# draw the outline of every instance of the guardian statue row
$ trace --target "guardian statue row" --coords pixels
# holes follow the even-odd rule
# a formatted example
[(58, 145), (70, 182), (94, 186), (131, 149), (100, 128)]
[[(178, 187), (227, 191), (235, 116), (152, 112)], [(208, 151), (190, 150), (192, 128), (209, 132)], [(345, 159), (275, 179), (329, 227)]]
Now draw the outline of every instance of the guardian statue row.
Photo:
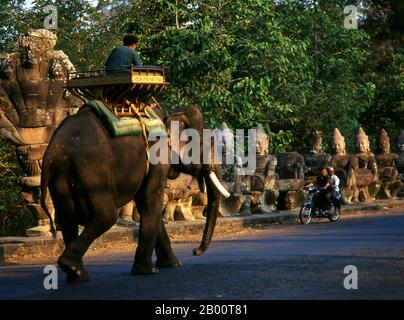
[(377, 199), (390, 199), (400, 196), (404, 196), (404, 130), (401, 131), (397, 138), (398, 154), (390, 152), (390, 140), (385, 130), (381, 129), (377, 138), (376, 154), (371, 153), (369, 139), (362, 127), (358, 129), (355, 139), (355, 153), (347, 154), (345, 139), (336, 127), (331, 140), (331, 154), (324, 153), (322, 142), (322, 134), (317, 131), (313, 133), (310, 143), (311, 147), (309, 151), (302, 155), (296, 152), (286, 152), (275, 157), (268, 152), (268, 137), (259, 125), (257, 129), (257, 167), (254, 174), (250, 176), (238, 176), (233, 174), (237, 171), (227, 165), (223, 167), (225, 181), (233, 192), (231, 197), (223, 201), (222, 212), (245, 214), (269, 212), (279, 209), (292, 209), (300, 205), (304, 198), (303, 184), (315, 179), (322, 167), (333, 167), (336, 174), (340, 179), (340, 185), (345, 203), (365, 202)]

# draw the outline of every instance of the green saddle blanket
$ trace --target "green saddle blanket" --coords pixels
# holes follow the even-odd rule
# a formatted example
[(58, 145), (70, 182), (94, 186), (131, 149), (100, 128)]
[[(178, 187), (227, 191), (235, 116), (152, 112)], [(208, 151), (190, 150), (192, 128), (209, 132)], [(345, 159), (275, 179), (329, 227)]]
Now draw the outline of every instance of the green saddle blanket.
[[(118, 117), (109, 110), (102, 101), (97, 100), (93, 100), (86, 103), (84, 106), (88, 106), (100, 119), (109, 132), (112, 137), (132, 136), (142, 135), (142, 128), (138, 119), (131, 117)], [(154, 136), (167, 136), (165, 125), (154, 111), (150, 107), (146, 107), (145, 113), (150, 117), (144, 119), (147, 133), (148, 135), (151, 131)]]

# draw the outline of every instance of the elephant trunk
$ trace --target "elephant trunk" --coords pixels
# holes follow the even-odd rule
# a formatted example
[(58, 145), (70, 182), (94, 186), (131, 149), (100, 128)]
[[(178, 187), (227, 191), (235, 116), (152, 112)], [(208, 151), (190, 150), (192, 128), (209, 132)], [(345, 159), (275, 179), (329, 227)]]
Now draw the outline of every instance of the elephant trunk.
[(219, 210), (220, 202), (220, 192), (215, 185), (218, 181), (218, 179), (212, 179), (212, 173), (214, 172), (215, 177), (220, 176), (220, 168), (217, 164), (213, 171), (207, 171), (204, 175), (207, 193), (208, 197), (208, 201), (206, 219), (205, 227), (202, 240), (199, 248), (195, 248), (193, 251), (193, 254), (198, 256), (203, 254), (207, 250), (212, 239), (216, 224)]

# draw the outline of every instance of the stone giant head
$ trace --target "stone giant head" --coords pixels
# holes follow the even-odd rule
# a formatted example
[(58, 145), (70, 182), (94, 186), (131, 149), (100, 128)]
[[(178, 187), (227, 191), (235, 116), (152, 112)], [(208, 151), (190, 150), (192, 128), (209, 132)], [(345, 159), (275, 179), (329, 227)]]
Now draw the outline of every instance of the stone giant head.
[(360, 127), (357, 132), (355, 145), (356, 149), (356, 152), (361, 153), (370, 152), (370, 146), (368, 137), (362, 128)]
[(377, 152), (380, 153), (389, 153), (390, 151), (390, 142), (389, 137), (385, 130), (383, 129), (381, 129), (378, 136), (377, 143)]
[(322, 136), (320, 131), (317, 130), (312, 133), (310, 141), (311, 148), (310, 153), (315, 154), (319, 154), (323, 153), (322, 146)]
[(35, 30), (30, 30), (27, 34), (19, 36), (18, 43), (18, 51), (20, 52), (21, 66), (24, 68), (32, 68), (40, 64), (41, 61), (51, 55), (56, 44), (57, 38), (55, 34), (48, 30), (44, 29), (39, 29)]
[(400, 152), (404, 152), (404, 130), (401, 130), (398, 136), (397, 137), (397, 150)]
[(269, 138), (267, 134), (265, 132), (262, 126), (258, 125), (256, 128), (256, 154), (259, 155), (266, 155), (270, 152), (268, 150), (269, 148)]
[(346, 146), (344, 137), (341, 135), (340, 131), (336, 128), (335, 127), (332, 141), (332, 153), (335, 155), (345, 155), (346, 153)]

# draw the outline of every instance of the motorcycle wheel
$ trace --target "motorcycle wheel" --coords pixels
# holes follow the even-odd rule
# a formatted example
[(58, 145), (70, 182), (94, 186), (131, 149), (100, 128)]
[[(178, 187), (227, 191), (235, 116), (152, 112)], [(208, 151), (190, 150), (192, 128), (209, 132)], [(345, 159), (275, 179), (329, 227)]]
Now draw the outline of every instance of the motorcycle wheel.
[(310, 223), (312, 219), (312, 210), (311, 206), (305, 205), (303, 205), (300, 210), (299, 215), (300, 222), (304, 225)]
[(339, 220), (340, 216), (340, 208), (337, 208), (333, 206), (333, 207), (329, 212), (329, 213), (328, 217), (331, 222), (335, 222)]

